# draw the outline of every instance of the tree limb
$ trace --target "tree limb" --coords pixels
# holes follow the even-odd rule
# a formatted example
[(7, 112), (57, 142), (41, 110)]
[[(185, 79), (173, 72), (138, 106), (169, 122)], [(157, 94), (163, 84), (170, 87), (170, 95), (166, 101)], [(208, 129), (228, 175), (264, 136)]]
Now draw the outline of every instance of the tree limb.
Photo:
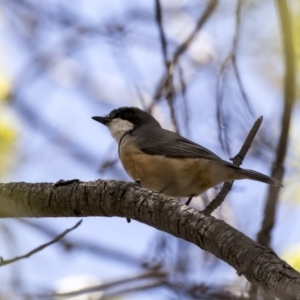
[(192, 208), (178, 202), (169, 197), (141, 188), (137, 184), (110, 180), (106, 181), (99, 180), (84, 183), (78, 182), (62, 186), (56, 186), (52, 183), (0, 183), (0, 217), (67, 217), (102, 216), (111, 217), (115, 216), (131, 218), (186, 240), (213, 254), (234, 267), (239, 275), (243, 275), (252, 283), (256, 284), (272, 295), (287, 300), (296, 298), (300, 289), (300, 274), (279, 258), (272, 250), (253, 241), (224, 222), (211, 216), (207, 216)]
[[(287, 0), (276, 0), (277, 7), (280, 19), (284, 50), (285, 68), (284, 93), (284, 109), (282, 117), (280, 136), (278, 142), (275, 161), (274, 160), (271, 176), (281, 181), (284, 174), (284, 163), (288, 145), (289, 130), (290, 126), (293, 108), (296, 99), (295, 86), (296, 86), (295, 55), (292, 27), (292, 19), (289, 10)], [(270, 186), (264, 211), (264, 218), (262, 223), (262, 227), (258, 234), (257, 239), (261, 244), (268, 246), (270, 245), (271, 233), (275, 222), (276, 208), (278, 201), (280, 189), (278, 187)]]

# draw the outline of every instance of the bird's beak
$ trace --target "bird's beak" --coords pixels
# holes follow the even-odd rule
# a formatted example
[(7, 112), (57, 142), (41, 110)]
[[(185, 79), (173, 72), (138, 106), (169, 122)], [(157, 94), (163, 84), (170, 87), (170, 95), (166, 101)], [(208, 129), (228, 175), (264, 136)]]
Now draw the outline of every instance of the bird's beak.
[(92, 117), (92, 119), (103, 124), (103, 125), (107, 126), (111, 120), (111, 119), (110, 117), (106, 117), (94, 116), (96, 117)]

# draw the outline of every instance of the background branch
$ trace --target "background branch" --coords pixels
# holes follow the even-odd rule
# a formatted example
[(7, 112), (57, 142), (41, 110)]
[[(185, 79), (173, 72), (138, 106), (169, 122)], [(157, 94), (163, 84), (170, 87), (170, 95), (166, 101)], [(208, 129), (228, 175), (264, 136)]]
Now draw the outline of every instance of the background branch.
[[(295, 55), (293, 38), (292, 27), (292, 20), (289, 12), (288, 3), (284, 0), (277, 0), (276, 2), (278, 11), (280, 18), (284, 50), (285, 67), (284, 94), (284, 109), (281, 124), (281, 130), (278, 142), (276, 156), (272, 171), (272, 176), (280, 181), (282, 181), (284, 173), (284, 163), (288, 145), (289, 129), (290, 127), (292, 110), (295, 102), (295, 83), (296, 79), (295, 74)], [(264, 211), (264, 217), (261, 229), (257, 237), (258, 242), (269, 247), (270, 243), (270, 236), (274, 225), (276, 212), (276, 208), (278, 200), (280, 188), (272, 186), (269, 186), (269, 191)]]
[[(95, 241), (90, 240), (86, 239), (74, 238), (67, 237), (58, 241), (57, 245), (61, 246), (64, 250), (69, 252), (76, 251), (82, 251), (84, 252), (100, 258), (104, 256), (106, 260), (118, 261), (119, 263), (126, 264), (133, 266), (141, 266), (141, 261), (135, 256), (118, 249), (113, 249), (105, 245), (100, 245)], [(28, 226), (38, 231), (48, 237), (54, 239), (59, 234), (51, 226), (47, 226), (44, 224), (33, 222), (33, 220), (20, 218), (16, 220), (22, 223), (22, 226)]]
[(1, 256), (0, 261), (0, 266), (2, 266), (13, 263), (19, 260), (31, 257), (34, 254), (38, 252), (55, 243), (56, 243), (63, 238), (64, 238), (65, 235), (74, 230), (82, 223), (82, 220), (80, 220), (71, 228), (66, 230), (62, 233), (60, 234), (51, 241), (40, 246), (34, 249), (23, 255), (15, 257), (15, 258), (7, 260), (4, 260)]
[[(241, 149), (237, 155), (232, 159), (231, 159), (235, 165), (239, 166), (241, 165), (243, 160), (251, 146), (252, 143), (258, 131), (263, 120), (262, 116), (257, 119), (249, 133)], [(230, 191), (233, 185), (234, 180), (230, 182), (225, 182), (221, 190), (216, 197), (216, 198), (211, 201), (203, 211), (203, 213), (209, 215), (218, 207), (222, 204), (225, 199), (225, 198)]]

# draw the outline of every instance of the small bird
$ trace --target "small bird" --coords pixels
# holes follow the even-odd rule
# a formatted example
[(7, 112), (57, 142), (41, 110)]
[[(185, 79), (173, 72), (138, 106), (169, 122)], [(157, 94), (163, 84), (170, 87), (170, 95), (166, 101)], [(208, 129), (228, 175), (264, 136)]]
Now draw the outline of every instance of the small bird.
[(144, 187), (174, 197), (188, 197), (186, 204), (189, 204), (192, 198), (223, 182), (242, 179), (249, 179), (277, 186), (283, 186), (278, 180), (252, 170), (243, 169), (223, 160), (211, 151), (185, 138), (174, 132), (162, 128), (158, 121), (150, 114), (142, 110), (135, 107), (121, 107), (110, 112), (107, 116), (101, 117), (97, 116), (92, 118), (108, 127), (111, 134), (118, 144), (118, 151), (120, 159), (124, 168), (128, 174), (134, 181), (138, 182)]

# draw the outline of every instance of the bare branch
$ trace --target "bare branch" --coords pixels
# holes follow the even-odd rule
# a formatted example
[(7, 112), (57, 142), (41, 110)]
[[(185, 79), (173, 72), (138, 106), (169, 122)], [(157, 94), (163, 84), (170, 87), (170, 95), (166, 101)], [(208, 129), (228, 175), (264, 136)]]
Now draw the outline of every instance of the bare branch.
[(123, 279), (111, 281), (112, 282), (104, 283), (99, 285), (77, 290), (71, 292), (61, 293), (57, 293), (49, 295), (44, 295), (44, 297), (55, 297), (64, 298), (68, 297), (72, 297), (84, 294), (97, 292), (98, 291), (104, 291), (110, 288), (127, 283), (134, 283), (143, 280), (151, 278), (153, 279), (157, 279), (165, 281), (165, 280), (167, 273), (162, 271), (156, 270), (151, 270), (153, 271), (148, 271), (138, 275), (129, 277)]
[(246, 106), (249, 112), (253, 115), (253, 110), (250, 104), (250, 102), (244, 88), (238, 68), (237, 63), (237, 51), (239, 38), (240, 34), (241, 20), (241, 14), (243, 2), (242, 0), (238, 0), (237, 2), (236, 13), (236, 27), (234, 36), (232, 49), (231, 56), (233, 68), (235, 73), (238, 85), (239, 88), (243, 99)]
[[(140, 266), (141, 262), (138, 258), (125, 252), (121, 250), (113, 249), (102, 244), (102, 245), (92, 241), (85, 239), (71, 239), (67, 237), (59, 241), (58, 244), (60, 246), (66, 251), (83, 251), (98, 257), (102, 257), (105, 256), (105, 259), (110, 259), (124, 264), (128, 264), (132, 266)], [(57, 236), (56, 231), (52, 229), (52, 227), (41, 224), (37, 224), (36, 222), (32, 222), (28, 219), (18, 218), (17, 220), (30, 227), (38, 231), (52, 239)]]
[[(196, 36), (199, 31), (214, 11), (219, 1), (215, 0), (209, 0), (209, 1), (205, 10), (199, 17), (198, 21), (194, 30), (181, 45), (179, 45), (177, 49), (175, 51), (173, 57), (171, 61), (171, 65), (172, 65), (174, 69), (181, 55), (185, 53), (189, 46)], [(160, 81), (156, 90), (154, 98), (157, 100), (162, 96), (168, 77), (168, 73), (165, 73)], [(150, 112), (154, 104), (152, 104), (148, 109)]]
[(222, 110), (222, 106), (224, 89), (225, 83), (228, 79), (227, 72), (230, 66), (232, 65), (233, 69), (242, 98), (243, 99), (248, 112), (253, 116), (253, 110), (243, 85), (237, 63), (237, 55), (238, 43), (240, 35), (241, 19), (241, 14), (243, 2), (242, 0), (237, 0), (237, 4), (235, 14), (235, 30), (232, 44), (232, 48), (224, 60), (220, 68), (217, 80), (217, 95), (216, 99), (217, 103), (216, 107), (217, 111), (216, 115), (217, 117), (219, 129), (219, 139), (222, 146), (224, 150), (228, 153), (230, 152), (228, 139), (227, 132), (221, 127), (224, 125), (226, 118)]
[(131, 288), (127, 288), (123, 290), (112, 293), (109, 295), (105, 295), (100, 299), (103, 300), (107, 300), (111, 299), (112, 300), (116, 299), (116, 296), (139, 291), (146, 290), (154, 288), (161, 286), (166, 283), (166, 279), (158, 279), (149, 283), (145, 283)]
[(82, 223), (82, 220), (80, 220), (71, 228), (66, 230), (51, 241), (40, 246), (34, 249), (26, 254), (22, 255), (23, 256), (18, 256), (12, 259), (6, 260), (4, 260), (1, 256), (0, 261), (0, 266), (2, 266), (13, 263), (19, 260), (23, 259), (28, 258), (34, 254), (55, 243), (62, 239), (65, 235), (74, 230)]
[(160, 36), (161, 43), (163, 56), (165, 64), (167, 64), (168, 59), (167, 58), (167, 44), (165, 35), (163, 27), (162, 14), (161, 5), (159, 0), (156, 0), (155, 2), (156, 20), (158, 25)]
[(172, 63), (168, 61), (167, 52), (167, 44), (162, 21), (162, 13), (161, 6), (159, 0), (155, 0), (156, 6), (156, 20), (158, 25), (160, 36), (161, 43), (164, 62), (167, 76), (166, 78), (165, 85), (164, 90), (165, 88), (166, 97), (169, 108), (170, 109), (171, 117), (176, 132), (179, 133), (179, 129), (175, 114), (174, 104), (175, 92), (173, 81), (174, 67)]
[[(247, 153), (260, 127), (263, 120), (262, 116), (257, 119), (249, 133), (241, 149), (237, 155), (233, 158), (230, 160), (232, 160), (234, 165), (240, 166), (242, 164), (243, 160)], [(209, 215), (218, 207), (222, 204), (225, 199), (225, 198), (230, 191), (233, 185), (234, 180), (230, 182), (225, 182), (221, 190), (214, 200), (213, 199), (210, 203), (203, 211), (203, 213)]]
[(194, 30), (188, 37), (177, 49), (174, 54), (173, 59), (173, 65), (177, 64), (178, 61), (180, 56), (187, 50), (189, 46), (196, 36), (199, 31), (214, 11), (216, 9), (218, 2), (217, 0), (210, 0), (208, 3), (206, 8), (204, 12), (198, 20), (198, 21)]

